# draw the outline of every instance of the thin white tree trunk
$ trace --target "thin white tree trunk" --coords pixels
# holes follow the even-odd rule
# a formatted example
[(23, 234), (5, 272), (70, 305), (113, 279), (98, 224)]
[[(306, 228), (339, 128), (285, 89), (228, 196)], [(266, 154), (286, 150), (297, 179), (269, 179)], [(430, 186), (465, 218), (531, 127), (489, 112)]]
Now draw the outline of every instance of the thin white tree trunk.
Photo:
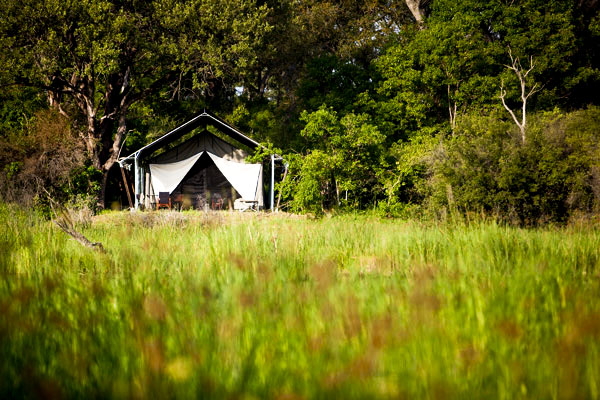
[(521, 138), (523, 145), (526, 141), (526, 107), (528, 98), (537, 92), (541, 90), (541, 89), (536, 82), (528, 93), (526, 87), (526, 79), (528, 74), (532, 71), (535, 66), (533, 61), (533, 57), (530, 57), (530, 67), (526, 71), (522, 66), (518, 57), (513, 57), (511, 49), (509, 47), (509, 54), (511, 61), (511, 65), (505, 65), (505, 67), (513, 71), (519, 80), (521, 93), (522, 111), (521, 122), (511, 108), (507, 104), (505, 100), (506, 92), (503, 81), (501, 81), (500, 96), (504, 108), (508, 111), (521, 133)]

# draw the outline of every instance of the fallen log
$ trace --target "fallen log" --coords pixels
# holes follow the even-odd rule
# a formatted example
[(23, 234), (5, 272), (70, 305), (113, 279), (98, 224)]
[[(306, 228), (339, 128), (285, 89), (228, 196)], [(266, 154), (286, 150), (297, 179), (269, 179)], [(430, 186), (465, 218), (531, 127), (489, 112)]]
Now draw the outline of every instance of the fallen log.
[(50, 204), (54, 217), (52, 220), (60, 229), (84, 246), (106, 254), (106, 250), (101, 242), (93, 242), (88, 239), (74, 227), (75, 225), (68, 209), (67, 209), (61, 204), (55, 201), (47, 190), (44, 188)]

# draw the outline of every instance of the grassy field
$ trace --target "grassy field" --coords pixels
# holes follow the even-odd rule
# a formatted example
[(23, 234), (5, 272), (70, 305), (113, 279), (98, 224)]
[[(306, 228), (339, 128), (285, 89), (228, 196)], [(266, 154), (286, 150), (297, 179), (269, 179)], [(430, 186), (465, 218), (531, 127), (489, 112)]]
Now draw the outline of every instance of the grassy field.
[(103, 242), (107, 255), (84, 248), (49, 222), (27, 212), (0, 205), (0, 398), (273, 398), (277, 399), (330, 398), (592, 398), (600, 398), (600, 228), (577, 227), (522, 230), (489, 223), (435, 225), (353, 216), (315, 220), (285, 216), (185, 213), (108, 213), (78, 226), (90, 240)]

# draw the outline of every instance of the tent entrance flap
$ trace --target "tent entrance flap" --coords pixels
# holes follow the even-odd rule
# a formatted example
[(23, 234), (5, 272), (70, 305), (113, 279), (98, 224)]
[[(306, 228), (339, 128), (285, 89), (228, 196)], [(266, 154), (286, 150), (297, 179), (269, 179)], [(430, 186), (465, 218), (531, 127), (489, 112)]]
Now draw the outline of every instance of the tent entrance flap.
[(153, 189), (155, 194), (162, 192), (172, 193), (179, 184), (191, 169), (203, 153), (200, 153), (181, 161), (165, 164), (149, 164)]
[(259, 184), (260, 173), (262, 168), (262, 164), (245, 164), (226, 160), (208, 152), (207, 152), (217, 167), (234, 188), (241, 196), (244, 200), (259, 200), (257, 195)]

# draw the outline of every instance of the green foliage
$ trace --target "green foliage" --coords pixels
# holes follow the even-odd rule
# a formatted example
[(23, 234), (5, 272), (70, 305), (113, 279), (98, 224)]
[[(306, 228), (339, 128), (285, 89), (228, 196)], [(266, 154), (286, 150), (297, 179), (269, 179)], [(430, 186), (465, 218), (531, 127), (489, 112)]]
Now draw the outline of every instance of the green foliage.
[[(587, 49), (578, 46), (579, 42), (593, 35), (589, 30), (578, 30), (579, 10), (573, 4), (558, 1), (540, 2), (535, 0), (506, 3), (499, 0), (484, 2), (438, 0), (432, 3), (431, 14), (427, 20), (425, 29), (406, 32), (374, 62), (383, 79), (375, 91), (364, 96), (362, 100), (376, 117), (378, 125), (390, 138), (405, 140), (422, 128), (444, 123), (452, 128), (457, 116), (501, 107), (498, 97), (498, 88), (502, 79), (508, 89), (509, 103), (520, 100), (520, 88), (514, 75), (504, 67), (510, 63), (508, 49), (526, 65), (531, 57), (535, 66), (528, 78), (530, 89), (536, 81), (545, 88), (529, 105), (529, 111), (551, 109), (556, 106), (569, 106), (579, 103), (588, 104), (588, 96), (582, 93), (583, 85), (599, 85), (597, 61), (590, 62)], [(597, 41), (592, 46), (597, 49)]]
[(349, 205), (360, 208), (360, 202), (371, 201), (377, 192), (376, 172), (380, 167), (376, 164), (380, 159), (384, 137), (365, 114), (347, 114), (340, 118), (335, 110), (324, 105), (311, 114), (304, 110), (300, 119), (306, 123), (301, 135), (309, 142), (312, 149), (301, 161), (300, 165), (294, 166), (291, 170), (292, 177), (296, 170), (298, 174), (292, 178), (298, 182), (292, 203), (293, 210), (307, 211), (320, 215), (324, 208), (338, 207)]
[(326, 104), (335, 110), (346, 113), (352, 112), (355, 100), (359, 94), (369, 89), (372, 85), (374, 72), (350, 60), (342, 60), (332, 55), (327, 55), (310, 60), (307, 64), (305, 75), (300, 83), (297, 93), (304, 106), (305, 110), (316, 111), (322, 104)]
[(82, 166), (71, 171), (71, 175), (68, 184), (63, 187), (63, 191), (67, 196), (72, 198), (79, 194), (84, 194), (91, 195), (98, 192), (100, 189), (100, 183), (102, 179), (102, 172), (96, 168), (90, 165), (86, 166)]
[(241, 99), (238, 105), (234, 109), (229, 119), (234, 125), (251, 137), (262, 144), (268, 146), (275, 144), (279, 147), (285, 147), (287, 149), (293, 148), (296, 143), (298, 138), (298, 134), (292, 127), (285, 123), (289, 116), (284, 115), (275, 105), (262, 101), (248, 102)]
[(378, 178), (384, 188), (387, 199), (379, 203), (380, 210), (387, 216), (397, 216), (401, 217), (413, 215), (423, 201), (426, 190), (424, 190), (425, 183), (431, 173), (430, 168), (433, 153), (440, 144), (438, 138), (430, 133), (424, 131), (419, 135), (415, 135), (407, 142), (394, 144), (389, 150), (389, 154), (391, 161), (389, 167), (378, 171)]
[[(597, 60), (591, 60), (589, 52), (579, 45), (585, 42), (597, 50), (598, 42), (592, 43), (594, 18), (585, 12), (586, 4), (578, 6), (560, 1), (543, 2), (528, 0), (507, 3), (500, 1), (483, 2), (438, 0), (431, 3), (424, 29), (407, 29), (373, 62), (382, 77), (375, 89), (358, 96), (358, 102), (370, 115), (375, 124), (387, 137), (385, 157), (391, 167), (383, 169), (377, 177), (386, 190), (387, 201), (379, 207), (389, 215), (395, 206), (401, 212), (407, 204), (426, 204), (439, 215), (447, 211), (481, 211), (498, 215), (517, 223), (532, 223), (546, 220), (559, 221), (568, 218), (576, 209), (591, 212), (597, 208), (592, 197), (595, 167), (588, 153), (576, 145), (555, 138), (556, 124), (563, 124), (541, 113), (556, 106), (582, 104), (590, 101), (580, 85), (594, 87), (600, 83), (597, 77)], [(524, 146), (511, 140), (514, 127), (503, 121), (507, 116), (498, 97), (500, 82), (507, 91), (507, 103), (514, 109), (520, 108), (521, 89), (514, 73), (505, 67), (510, 63), (509, 51), (527, 68), (534, 67), (526, 79), (528, 91), (536, 84), (544, 89), (528, 100), (527, 111), (530, 119), (526, 129), (533, 138)], [(589, 125), (581, 118), (595, 118), (589, 109), (575, 123), (559, 129), (573, 133)], [(587, 140), (595, 143), (597, 134), (587, 132)], [(585, 206), (573, 203), (575, 198), (581, 198)], [(575, 118), (568, 114), (563, 119)]]
[(256, 148), (253, 154), (247, 157), (246, 161), (249, 163), (260, 163), (269, 161), (272, 155), (281, 155), (281, 149), (275, 148), (272, 144), (267, 144), (267, 146), (260, 146)]
[(36, 112), (45, 108), (45, 100), (39, 91), (28, 88), (22, 88), (21, 87), (4, 87), (0, 88), (0, 141), (16, 141), (17, 139), (27, 127), (28, 122)]
[(594, 107), (568, 114), (554, 112), (537, 115), (530, 122), (527, 142), (523, 145), (511, 124), (490, 116), (463, 118), (457, 128), (457, 136), (448, 140), (434, 168), (436, 176), (431, 180), (432, 204), (436, 209), (441, 206), (456, 207), (460, 210), (491, 213), (515, 223), (533, 224), (548, 221), (564, 221), (577, 212), (597, 212), (600, 205), (597, 176), (600, 145), (598, 134), (600, 127), (600, 109)]
[(75, 220), (77, 228), (92, 241), (101, 241), (109, 254), (91, 252), (30, 211), (0, 205), (0, 398), (58, 397), (65, 398), (125, 397), (156, 398), (423, 398), (595, 398), (600, 382), (600, 279), (600, 230), (589, 222), (580, 227), (523, 230), (489, 223), (426, 226), (414, 222), (402, 223), (355, 215), (314, 220), (273, 215), (270, 219), (248, 214), (160, 213), (104, 213), (88, 222)]
[(320, 150), (314, 150), (303, 158), (300, 166), (295, 168), (291, 169), (292, 174), (295, 169), (299, 170), (297, 178), (298, 183), (294, 189), (293, 200), (291, 206), (292, 210), (312, 213), (317, 216), (322, 216), (326, 202), (331, 200), (332, 195), (331, 191), (336, 190), (330, 186), (335, 185), (333, 176), (336, 170), (335, 166), (332, 162), (336, 162), (329, 155)]
[(22, 162), (15, 161), (8, 164), (4, 167), (4, 172), (6, 173), (6, 177), (7, 179), (11, 179), (21, 170), (22, 166)]

